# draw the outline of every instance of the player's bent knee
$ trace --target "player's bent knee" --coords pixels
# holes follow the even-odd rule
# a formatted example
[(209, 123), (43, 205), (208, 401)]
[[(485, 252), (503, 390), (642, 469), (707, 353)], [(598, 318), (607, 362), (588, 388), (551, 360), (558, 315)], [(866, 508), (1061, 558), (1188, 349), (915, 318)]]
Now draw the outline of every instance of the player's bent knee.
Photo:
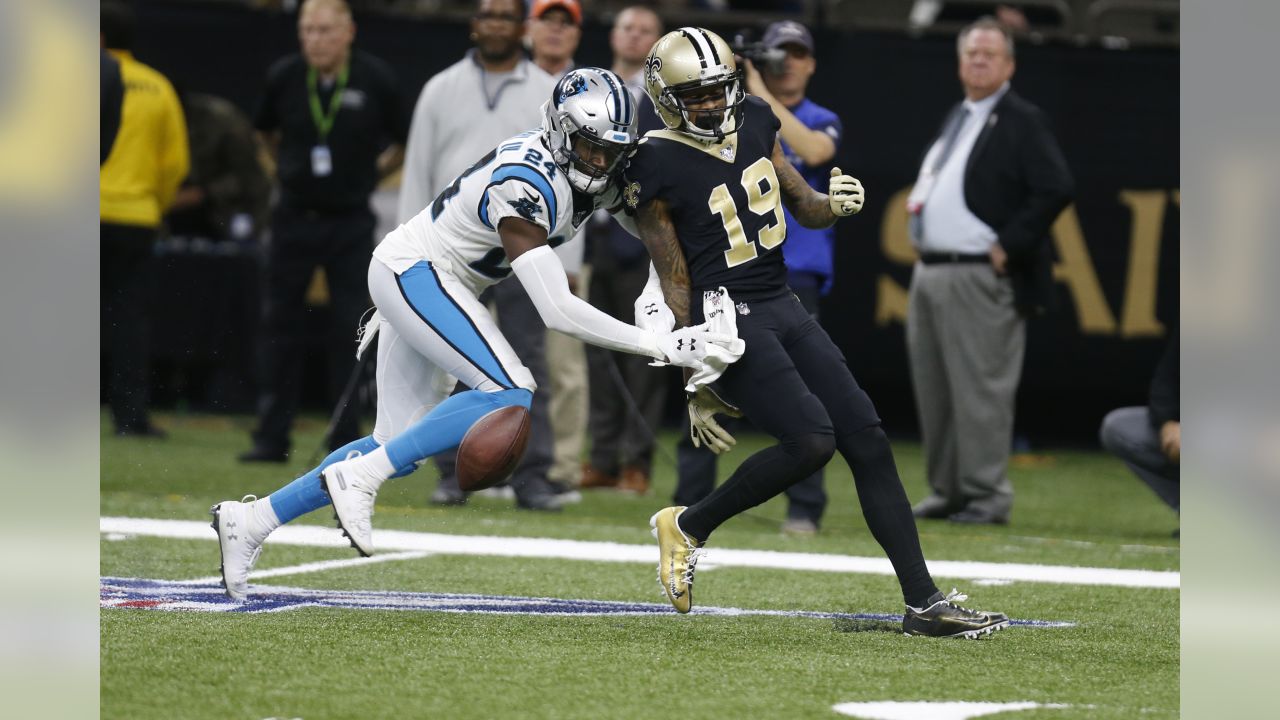
[(793, 458), (797, 467), (803, 469), (806, 475), (811, 473), (824, 466), (833, 457), (836, 447), (834, 436), (826, 433), (807, 433), (788, 438), (783, 441), (783, 446)]
[(525, 408), (527, 411), (531, 406), (533, 395), (533, 391), (525, 388), (516, 388), (490, 393), (496, 405), (503, 407), (510, 406), (517, 406)]

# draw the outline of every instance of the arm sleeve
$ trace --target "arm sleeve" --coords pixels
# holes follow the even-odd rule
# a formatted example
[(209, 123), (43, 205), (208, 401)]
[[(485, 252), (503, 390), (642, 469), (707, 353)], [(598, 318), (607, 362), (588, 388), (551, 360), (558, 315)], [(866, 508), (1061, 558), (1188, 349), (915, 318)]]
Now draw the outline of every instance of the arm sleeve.
[(1070, 202), (1074, 194), (1074, 182), (1064, 157), (1043, 113), (1035, 109), (1028, 119), (1027, 136), (1019, 143), (1019, 172), (1027, 188), (1026, 200), (998, 232), (998, 241), (1014, 260), (1024, 261), (1037, 255), (1041, 242), (1048, 234), (1055, 219)]
[(405, 223), (423, 210), (433, 199), (430, 178), (430, 167), (435, 131), (431, 102), (433, 84), (429, 82), (422, 90), (415, 107), (407, 138), (397, 216), (397, 223)]
[(280, 120), (276, 111), (276, 103), (279, 80), (287, 60), (282, 60), (274, 65), (268, 70), (263, 89), (255, 108), (253, 116), (253, 125), (255, 129), (265, 133), (273, 132), (279, 128)]
[(570, 292), (564, 270), (554, 252), (548, 246), (541, 246), (522, 254), (511, 263), (513, 271), (526, 290), (547, 327), (599, 347), (662, 359), (666, 358), (659, 348), (654, 334), (619, 321), (596, 309)]
[(409, 115), (405, 105), (403, 93), (398, 79), (392, 67), (381, 61), (377, 61), (377, 65), (381, 96), (380, 103), (383, 109), (383, 129), (394, 144), (404, 144), (407, 140)]
[(173, 88), (166, 81), (164, 89), (166, 111), (163, 119), (159, 173), (158, 198), (162, 212), (169, 207), (179, 186), (186, 177), (190, 168), (190, 159), (187, 129), (181, 105)]
[(1149, 419), (1154, 429), (1158, 431), (1167, 421), (1180, 421), (1180, 365), (1179, 338), (1175, 329), (1158, 365), (1150, 387)]

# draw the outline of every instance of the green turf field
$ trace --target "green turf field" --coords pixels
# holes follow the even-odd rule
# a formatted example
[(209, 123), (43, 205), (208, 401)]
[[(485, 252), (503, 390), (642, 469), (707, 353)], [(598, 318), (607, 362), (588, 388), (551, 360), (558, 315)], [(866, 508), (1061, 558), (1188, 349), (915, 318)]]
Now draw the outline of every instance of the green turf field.
[[(867, 620), (747, 615), (729, 617), (669, 614), (565, 616), (306, 607), (271, 613), (163, 612), (114, 608), (101, 610), (101, 716), (108, 718), (651, 718), (838, 718), (834, 705), (853, 702), (914, 701), (1031, 702), (1068, 706), (1004, 713), (1007, 718), (1162, 718), (1178, 716), (1179, 591), (1175, 590), (1034, 582), (989, 585), (934, 574), (944, 591), (956, 586), (970, 595), (969, 606), (1003, 610), (1013, 618), (1074, 622), (1073, 627), (1014, 627), (977, 642), (903, 637), (889, 622)], [(1015, 458), (1016, 509), (1008, 528), (967, 528), (926, 521), (919, 531), (928, 559), (1178, 571), (1177, 519), (1118, 462), (1097, 452), (1056, 452)], [(247, 447), (246, 419), (195, 416), (159, 417), (171, 435), (165, 442), (114, 438), (105, 420), (101, 448), (101, 515), (206, 522), (210, 504), (247, 493), (265, 495), (307, 468), (305, 456), (292, 466), (239, 466), (233, 456)], [(275, 576), (260, 584), (319, 590), (473, 594), (649, 603), (662, 602), (652, 563), (433, 554), (425, 557)], [(380, 495), (374, 537), (383, 529), (459, 535), (650, 543), (647, 518), (666, 503), (674, 484), (673, 436), (665, 435), (656, 461), (654, 493), (642, 498), (595, 492), (559, 515), (516, 511), (509, 501), (481, 498), (462, 508), (436, 509), (425, 501), (436, 480), (432, 468), (387, 484)], [(699, 569), (695, 586), (697, 606), (841, 613), (901, 613), (901, 599), (892, 576), (743, 567)], [(828, 469), (830, 504), (822, 533), (810, 539), (779, 535), (785, 505), (777, 499), (721, 527), (712, 540), (706, 562), (714, 564), (717, 547), (881, 557), (860, 516), (848, 469), (838, 458)], [(203, 539), (103, 534), (100, 571), (104, 577), (188, 580), (217, 574), (219, 553), (211, 529)], [(355, 550), (267, 543), (257, 570), (355, 558)], [(898, 463), (913, 501), (925, 494), (919, 446), (896, 443)], [(721, 466), (722, 477), (763, 440), (747, 436)], [(315, 420), (303, 423), (294, 440), (308, 455), (321, 429)], [(330, 526), (322, 510), (297, 522)]]

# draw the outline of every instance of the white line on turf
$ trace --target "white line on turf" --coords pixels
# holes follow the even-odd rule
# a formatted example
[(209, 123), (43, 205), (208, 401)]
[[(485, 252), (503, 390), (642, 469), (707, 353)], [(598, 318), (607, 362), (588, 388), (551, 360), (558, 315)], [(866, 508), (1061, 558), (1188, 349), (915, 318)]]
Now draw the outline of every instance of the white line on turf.
[[(311, 573), (335, 569), (393, 561), (416, 559), (430, 556), (431, 553), (418, 551), (382, 554), (371, 557), (320, 561), (284, 567), (253, 571), (250, 575), (250, 579), (257, 580), (264, 578)], [(192, 585), (204, 585), (220, 582), (220, 575), (189, 580), (177, 581), (177, 584)]]
[[(420, 551), (441, 554), (565, 559), (604, 562), (654, 563), (656, 552), (655, 546), (524, 537), (467, 536), (379, 529), (376, 533), (377, 548), (386, 551)], [(928, 563), (934, 577), (953, 579), (986, 579), (1082, 585), (1152, 588), (1179, 588), (1180, 572), (1005, 563), (933, 560)], [(887, 558), (807, 553), (710, 548), (707, 558), (719, 567), (744, 567), (846, 573), (895, 575)], [(104, 517), (100, 519), (100, 532), (215, 541), (216, 537), (206, 522), (116, 517)], [(349, 543), (335, 529), (312, 525), (290, 525), (277, 529), (267, 543), (338, 548), (349, 548)]]
[(1062, 709), (1070, 706), (1061, 704), (1042, 704), (1034, 702), (997, 703), (993, 702), (852, 702), (835, 705), (832, 709), (838, 713), (865, 720), (963, 720), (1001, 713), (1041, 708), (1052, 709)]

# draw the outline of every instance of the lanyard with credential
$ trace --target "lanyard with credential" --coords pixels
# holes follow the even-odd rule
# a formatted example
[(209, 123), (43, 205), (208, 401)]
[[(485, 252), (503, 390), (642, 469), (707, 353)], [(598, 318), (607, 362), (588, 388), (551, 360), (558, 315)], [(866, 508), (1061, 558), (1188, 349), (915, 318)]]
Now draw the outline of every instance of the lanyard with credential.
[(349, 67), (345, 62), (339, 72), (327, 113), (322, 111), (317, 86), (317, 74), (314, 67), (308, 69), (307, 79), (310, 111), (318, 133), (318, 143), (312, 150), (311, 156), (313, 176), (326, 177), (332, 173), (332, 157), (327, 144), (327, 137), (332, 128), (341, 105), (343, 94), (348, 78)]
[(310, 109), (318, 134), (320, 144), (326, 144), (327, 136), (332, 128), (341, 104), (343, 93), (348, 80), (349, 66), (344, 64), (338, 74), (335, 88), (329, 103), (328, 112), (322, 112), (319, 94), (317, 87), (317, 74), (314, 67), (309, 68), (307, 78)]

